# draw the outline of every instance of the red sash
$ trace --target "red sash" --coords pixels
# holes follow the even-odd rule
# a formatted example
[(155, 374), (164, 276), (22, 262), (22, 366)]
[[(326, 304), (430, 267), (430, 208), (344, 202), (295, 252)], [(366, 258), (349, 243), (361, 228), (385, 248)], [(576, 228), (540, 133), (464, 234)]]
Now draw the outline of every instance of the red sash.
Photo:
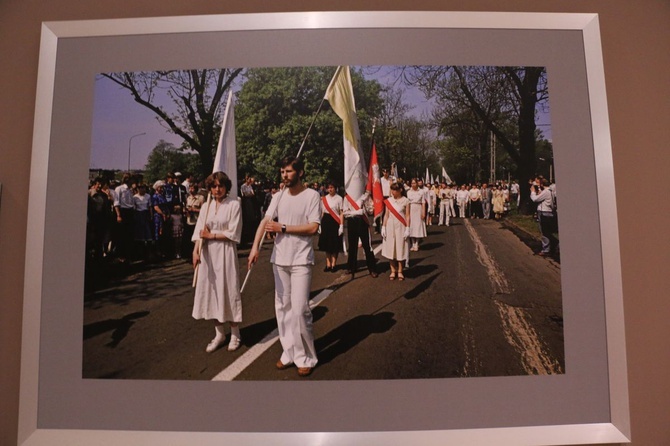
[[(355, 209), (353, 210), (360, 210), (360, 206), (347, 194), (346, 193), (345, 197), (353, 208)], [(370, 225), (369, 219), (368, 218), (364, 211), (363, 215), (362, 216), (365, 222), (369, 225)]]
[(384, 202), (385, 205), (394, 216), (406, 227), (407, 227), (407, 223), (405, 219), (387, 199), (385, 199)]
[(342, 225), (342, 221), (340, 219), (339, 215), (337, 215), (329, 205), (326, 196), (323, 196), (322, 199), (323, 204), (326, 209), (330, 215), (335, 221), (338, 225)]

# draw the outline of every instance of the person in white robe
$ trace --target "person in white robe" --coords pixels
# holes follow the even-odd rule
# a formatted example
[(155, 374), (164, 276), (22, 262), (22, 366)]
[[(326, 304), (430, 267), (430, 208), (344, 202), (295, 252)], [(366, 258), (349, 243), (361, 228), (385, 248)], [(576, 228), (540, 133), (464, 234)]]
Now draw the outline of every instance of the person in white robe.
[(195, 244), (193, 255), (193, 265), (196, 271), (194, 304), (192, 314), (194, 319), (215, 320), (215, 336), (205, 348), (208, 353), (215, 352), (225, 341), (224, 323), (230, 323), (231, 333), (228, 350), (233, 351), (240, 347), (241, 341), (239, 325), (242, 321), (242, 311), (237, 250), (237, 245), (240, 241), (242, 229), (242, 216), (240, 202), (228, 194), (232, 184), (228, 176), (222, 172), (215, 172), (206, 179), (206, 185), (212, 197), (201, 208), (192, 239)]
[(407, 239), (411, 233), (409, 227), (411, 219), (409, 199), (402, 195), (402, 186), (394, 182), (390, 187), (391, 195), (386, 201), (388, 209), (385, 215), (381, 231), (383, 239), (381, 255), (390, 260), (390, 264), (391, 272), (389, 278), (391, 280), (404, 280), (403, 269), (403, 261), (407, 260), (409, 256)]
[(407, 192), (407, 197), (410, 203), (410, 210), (411, 216), (410, 229), (411, 251), (419, 251), (419, 240), (427, 236), (425, 221), (425, 193), (419, 188), (417, 179), (413, 178), (410, 184), (410, 188)]

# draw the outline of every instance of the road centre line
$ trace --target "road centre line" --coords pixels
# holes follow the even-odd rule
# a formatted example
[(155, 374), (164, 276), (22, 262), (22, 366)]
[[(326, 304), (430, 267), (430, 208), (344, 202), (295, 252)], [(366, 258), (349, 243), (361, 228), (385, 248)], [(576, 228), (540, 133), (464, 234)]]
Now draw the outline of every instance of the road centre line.
[[(231, 381), (255, 361), (279, 339), (278, 329), (275, 329), (267, 335), (231, 364), (214, 377), (211, 381)], [(318, 294), (315, 298), (310, 301), (310, 309), (316, 307), (330, 295), (335, 290), (329, 289), (325, 289)]]
[[(548, 355), (537, 333), (530, 322), (526, 312), (521, 308), (514, 307), (495, 299), (494, 301), (499, 312), (504, 336), (509, 345), (519, 353), (521, 364), (527, 374), (544, 375), (562, 373), (559, 363)], [(475, 251), (479, 261), (486, 269), (495, 294), (508, 294), (512, 293), (512, 287), (499, 266), (495, 261), (469, 221), (465, 219), (465, 225), (475, 246)]]
[[(231, 364), (215, 376), (211, 381), (231, 381), (235, 378), (247, 368), (275, 343), (279, 340), (278, 329), (275, 329), (267, 335)], [(334, 290), (329, 288), (322, 291), (313, 299), (310, 302), (310, 310), (317, 306), (327, 298)], [(376, 256), (382, 250), (381, 242), (373, 251)]]
[(512, 288), (497, 262), (495, 261), (471, 224), (466, 218), (464, 223), (469, 234), (475, 246), (475, 252), (480, 263), (486, 268), (488, 276), (494, 289), (495, 294), (511, 294)]

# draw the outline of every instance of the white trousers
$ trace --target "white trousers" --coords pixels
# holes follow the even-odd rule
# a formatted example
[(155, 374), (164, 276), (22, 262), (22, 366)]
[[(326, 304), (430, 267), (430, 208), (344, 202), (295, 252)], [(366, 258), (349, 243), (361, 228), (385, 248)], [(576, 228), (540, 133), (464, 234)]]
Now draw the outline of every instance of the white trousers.
[(449, 226), (451, 210), (449, 208), (449, 204), (448, 200), (445, 199), (440, 202), (440, 207), (439, 220), (438, 224), (441, 225), (445, 224)]
[(459, 212), (460, 219), (461, 218), (465, 218), (466, 216), (466, 212), (467, 200), (458, 200)]
[(317, 363), (317, 359), (312, 328), (312, 315), (309, 305), (309, 296), (311, 284), (312, 270), (312, 265), (288, 266), (273, 265), (273, 269), (275, 281), (275, 309), (280, 341), (283, 351), (280, 361), (284, 364), (294, 363), (297, 367), (314, 367)]

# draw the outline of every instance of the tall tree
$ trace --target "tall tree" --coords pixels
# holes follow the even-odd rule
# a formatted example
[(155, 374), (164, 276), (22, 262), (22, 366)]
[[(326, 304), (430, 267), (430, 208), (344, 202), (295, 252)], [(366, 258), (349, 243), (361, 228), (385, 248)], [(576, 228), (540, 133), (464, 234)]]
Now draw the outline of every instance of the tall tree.
[(383, 108), (381, 112), (377, 130), (375, 134), (380, 160), (385, 166), (389, 166), (393, 161), (397, 164), (400, 176), (405, 180), (418, 175), (423, 176), (427, 167), (434, 172), (439, 172), (439, 152), (435, 143), (435, 139), (430, 128), (430, 123), (425, 119), (418, 118), (409, 114), (413, 107), (405, 101), (403, 88), (387, 84), (382, 90)]
[[(276, 161), (287, 155), (296, 155), (325, 93), (327, 87), (335, 71), (335, 67), (290, 67), (286, 68), (265, 68), (249, 69), (245, 75), (246, 79), (238, 95), (236, 111), (236, 122), (238, 145), (238, 165), (241, 178), (246, 174), (257, 175), (274, 181), (278, 179)], [(342, 122), (325, 101), (305, 143), (301, 157), (305, 162), (308, 180), (322, 182), (329, 179), (342, 183), (343, 179)], [(365, 80), (359, 72), (352, 70), (352, 80), (363, 146), (367, 148), (370, 140), (371, 116), (375, 116), (381, 107), (380, 88), (378, 82)]]
[(225, 106), (224, 93), (241, 73), (243, 69), (204, 69), (200, 70), (186, 70), (139, 72), (105, 73), (101, 76), (112, 81), (130, 93), (135, 101), (154, 112), (158, 121), (164, 126), (184, 140), (182, 148), (196, 151), (201, 159), (202, 174), (206, 175), (211, 172), (221, 124), (221, 114)]
[(179, 171), (186, 172), (195, 172), (200, 171), (201, 167), (199, 156), (195, 153), (185, 153), (171, 143), (160, 140), (152, 150), (149, 155), (144, 170), (145, 179), (151, 183), (159, 179), (164, 179), (169, 172)]
[[(480, 141), (485, 140), (489, 132), (496, 136), (497, 144), (504, 149), (516, 166), (515, 176), (524, 182), (535, 174), (537, 161), (536, 148), (537, 137), (535, 119), (538, 104), (545, 104), (547, 99), (546, 70), (542, 67), (452, 67), (440, 66), (428, 67), (420, 66), (406, 69), (403, 74), (407, 81), (418, 86), (429, 96), (435, 98), (439, 105), (443, 107), (441, 127), (443, 131), (455, 122), (467, 110), (484, 125), (479, 137)], [(526, 203), (529, 192), (522, 187), (522, 203)], [(458, 113), (451, 112), (458, 109)]]

